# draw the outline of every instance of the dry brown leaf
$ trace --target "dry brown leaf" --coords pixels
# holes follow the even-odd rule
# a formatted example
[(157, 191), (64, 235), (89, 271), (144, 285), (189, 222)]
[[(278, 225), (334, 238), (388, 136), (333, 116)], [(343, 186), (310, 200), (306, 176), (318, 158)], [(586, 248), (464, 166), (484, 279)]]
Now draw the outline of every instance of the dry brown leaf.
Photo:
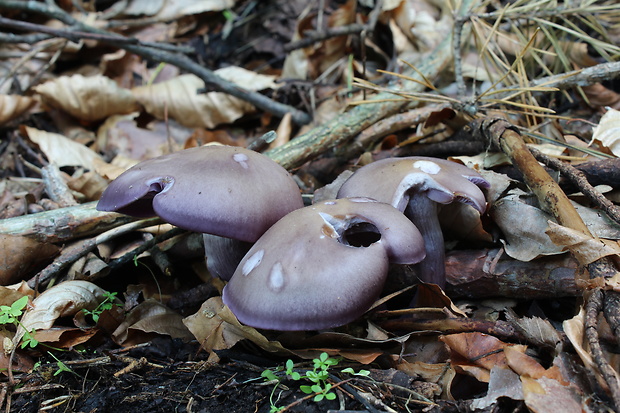
[(0, 126), (19, 116), (32, 107), (37, 102), (33, 98), (16, 95), (0, 95)]
[(47, 158), (50, 163), (55, 163), (58, 167), (69, 166), (82, 166), (87, 169), (91, 170), (95, 170), (97, 165), (104, 162), (99, 155), (85, 146), (59, 134), (44, 131), (29, 127), (23, 127), (22, 130), (32, 142), (36, 143)]
[(88, 328), (86, 329), (74, 327), (61, 327), (37, 331), (34, 335), (34, 338), (41, 343), (46, 343), (56, 348), (68, 349), (87, 342), (100, 331), (98, 328)]
[[(489, 383), (491, 369), (496, 366), (503, 368), (508, 368), (508, 364), (503, 349), (512, 345), (503, 342), (496, 338), (482, 333), (472, 332), (474, 333), (463, 333), (441, 336), (440, 340), (450, 347), (452, 354), (451, 362), (455, 369), (463, 371), (471, 375), (480, 381)], [(525, 346), (514, 346), (516, 350), (525, 351)]]
[(133, 309), (130, 312), (112, 335), (116, 342), (120, 344), (126, 344), (129, 340), (133, 345), (140, 341), (133, 337), (144, 333), (153, 333), (161, 335), (168, 335), (174, 338), (190, 339), (192, 335), (182, 322), (183, 317), (158, 301), (153, 299), (149, 299), (141, 303)]
[(620, 111), (613, 109), (609, 109), (601, 118), (598, 125), (594, 128), (593, 132), (592, 141), (597, 141), (610, 150), (615, 156), (620, 156)]
[(545, 232), (556, 245), (564, 247), (571, 247), (571, 251), (581, 265), (587, 265), (603, 257), (620, 254), (620, 247), (617, 242), (595, 238), (591, 236), (564, 226), (557, 224), (552, 221), (548, 221), (549, 228)]
[(18, 282), (34, 270), (39, 269), (53, 257), (58, 254), (59, 248), (53, 244), (40, 242), (31, 238), (14, 235), (0, 234), (0, 261), (0, 285), (4, 286)]
[(128, 113), (138, 110), (135, 99), (130, 91), (120, 87), (112, 80), (104, 76), (85, 77), (81, 75), (74, 75), (61, 77), (37, 86), (33, 89), (41, 95), (43, 102), (53, 107), (61, 109), (79, 119), (89, 121), (95, 121), (103, 119), (111, 115)]
[[(253, 105), (225, 93), (213, 92), (199, 94), (197, 91), (205, 87), (204, 81), (192, 74), (186, 74), (171, 80), (147, 86), (132, 89), (134, 96), (145, 107), (146, 111), (159, 119), (165, 119), (166, 114), (184, 126), (198, 128), (212, 128), (223, 123), (231, 123), (248, 113), (256, 111)], [(238, 85), (250, 91), (256, 91), (277, 87), (274, 81), (275, 76), (262, 75), (237, 67), (232, 66), (214, 71), (217, 75)]]
[(227, 349), (231, 347), (239, 341), (247, 338), (265, 350), (272, 352), (284, 354), (291, 354), (278, 342), (269, 340), (254, 328), (241, 325), (227, 307), (223, 304), (220, 296), (208, 299), (201, 307), (199, 311), (195, 314), (185, 318), (183, 322), (200, 343), (202, 347), (209, 351)]
[(591, 85), (581, 86), (584, 93), (588, 100), (589, 105), (595, 108), (602, 108), (607, 107), (615, 109), (620, 109), (620, 94), (606, 87), (600, 83), (595, 83)]
[(32, 305), (24, 314), (22, 318), (14, 339), (16, 345), (21, 339), (26, 331), (50, 329), (58, 317), (72, 316), (83, 309), (94, 310), (105, 298), (105, 291), (91, 282), (79, 280), (72, 280), (63, 282), (45, 291), (33, 300)]

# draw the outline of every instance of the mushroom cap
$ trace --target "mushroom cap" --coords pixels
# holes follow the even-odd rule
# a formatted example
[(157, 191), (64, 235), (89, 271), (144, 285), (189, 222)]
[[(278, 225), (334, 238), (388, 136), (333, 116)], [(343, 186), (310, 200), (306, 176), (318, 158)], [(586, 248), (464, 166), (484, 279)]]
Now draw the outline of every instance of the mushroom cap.
[(372, 198), (392, 205), (401, 211), (405, 211), (412, 193), (425, 193), (428, 198), (438, 203), (447, 204), (456, 200), (470, 205), (482, 213), (486, 207), (485, 197), (479, 187), (489, 187), (488, 182), (475, 171), (463, 165), (446, 160), (428, 157), (405, 157), (383, 159), (364, 166), (358, 170), (343, 184), (338, 193), (338, 198), (361, 196)]
[(243, 324), (259, 328), (282, 330), (308, 330), (329, 328), (345, 324), (361, 316), (373, 303), (380, 294), (386, 279), (389, 263), (416, 263), (423, 259), (425, 254), (422, 238), (416, 227), (401, 213), (390, 205), (365, 198), (354, 198), (322, 202), (289, 213), (268, 230), (247, 253), (223, 291), (223, 301)]
[(214, 145), (184, 150), (144, 161), (126, 171), (110, 184), (103, 194), (97, 206), (99, 211), (112, 211), (140, 217), (158, 216), (176, 226), (197, 232), (208, 233), (254, 243), (273, 223), (289, 212), (303, 206), (303, 201), (298, 187), (286, 170), (266, 156), (244, 148)]

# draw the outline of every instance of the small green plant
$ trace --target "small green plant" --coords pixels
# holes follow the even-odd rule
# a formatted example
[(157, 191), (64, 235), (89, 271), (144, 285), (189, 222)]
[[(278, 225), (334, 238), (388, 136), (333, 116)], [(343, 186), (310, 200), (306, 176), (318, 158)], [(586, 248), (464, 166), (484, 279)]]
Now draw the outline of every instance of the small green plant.
[(82, 309), (82, 311), (86, 316), (90, 315), (95, 323), (97, 323), (101, 315), (104, 311), (112, 309), (115, 306), (119, 306), (121, 305), (115, 302), (115, 298), (117, 294), (116, 292), (110, 292), (106, 291), (104, 294), (105, 299), (97, 306), (94, 310)]
[[(296, 381), (304, 380), (310, 383), (307, 385), (299, 385), (301, 391), (307, 394), (315, 394), (313, 401), (318, 402), (325, 400), (334, 400), (337, 396), (332, 390), (332, 385), (328, 381), (330, 373), (329, 369), (337, 365), (341, 359), (329, 357), (328, 353), (322, 352), (318, 358), (313, 359), (313, 370), (306, 370), (303, 374), (294, 370), (294, 364), (292, 360), (287, 360), (284, 367), (264, 370), (261, 375), (268, 382), (276, 381), (276, 383), (270, 395), (270, 413), (275, 413), (283, 410), (283, 407), (276, 406), (277, 401), (272, 400), (276, 390), (281, 383), (284, 377)], [(369, 371), (363, 370), (356, 372), (351, 368), (346, 368), (341, 372), (353, 375), (364, 376), (368, 375)]]
[[(19, 319), (22, 315), (24, 309), (28, 303), (29, 297), (24, 295), (23, 297), (15, 301), (9, 306), (4, 305), (0, 306), (0, 325), (12, 324), (17, 327), (21, 325), (23, 327)], [(21, 341), (21, 347), (24, 348), (28, 347), (35, 348), (39, 343), (32, 335), (32, 331), (28, 331), (24, 328), (24, 334)]]

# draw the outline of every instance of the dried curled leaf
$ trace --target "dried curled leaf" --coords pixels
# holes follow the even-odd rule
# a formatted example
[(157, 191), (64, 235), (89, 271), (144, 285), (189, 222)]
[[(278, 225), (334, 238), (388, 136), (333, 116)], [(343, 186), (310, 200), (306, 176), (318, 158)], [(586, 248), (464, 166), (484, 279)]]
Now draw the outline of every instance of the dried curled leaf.
[(553, 242), (557, 245), (565, 247), (572, 247), (571, 250), (581, 265), (587, 265), (603, 257), (620, 254), (620, 247), (617, 242), (600, 239), (587, 235), (575, 230), (557, 224), (551, 221), (548, 222), (549, 227), (546, 233)]
[(137, 105), (135, 99), (129, 90), (120, 87), (112, 80), (104, 76), (85, 77), (81, 75), (64, 76), (37, 86), (33, 89), (41, 95), (44, 102), (50, 106), (61, 109), (79, 119), (90, 121), (100, 120), (115, 114), (125, 114), (137, 110)]
[(32, 307), (25, 312), (14, 338), (14, 344), (19, 343), (25, 332), (35, 330), (41, 330), (51, 328), (58, 317), (72, 316), (83, 309), (94, 310), (101, 302), (105, 300), (105, 291), (91, 282), (80, 280), (72, 280), (63, 282), (47, 290), (33, 300)]
[[(132, 91), (137, 100), (145, 107), (146, 111), (159, 119), (165, 119), (166, 113), (184, 126), (198, 128), (212, 128), (223, 123), (231, 123), (248, 113), (255, 111), (254, 106), (244, 101), (224, 93), (214, 92), (199, 95), (198, 90), (203, 89), (205, 84), (201, 79), (194, 75), (186, 74), (170, 80), (152, 85), (135, 88)], [(275, 87), (274, 76), (261, 75), (238, 67), (228, 67), (215, 71), (217, 75), (238, 85), (250, 91), (256, 91)]]
[(4, 124), (13, 119), (14, 119), (32, 107), (37, 101), (29, 97), (25, 97), (16, 95), (0, 95), (0, 125)]
[(127, 345), (128, 342), (133, 343), (148, 341), (142, 337), (147, 337), (150, 339), (149, 333), (153, 333), (163, 335), (168, 335), (174, 338), (190, 339), (192, 336), (188, 329), (183, 325), (182, 321), (183, 317), (158, 301), (153, 299), (149, 299), (141, 303), (132, 310), (114, 332), (112, 336), (117, 343)]
[(619, 156), (620, 154), (620, 111), (613, 109), (609, 109), (601, 119), (598, 126), (595, 127), (593, 132), (592, 141), (600, 141), (602, 145), (608, 148), (614, 155)]

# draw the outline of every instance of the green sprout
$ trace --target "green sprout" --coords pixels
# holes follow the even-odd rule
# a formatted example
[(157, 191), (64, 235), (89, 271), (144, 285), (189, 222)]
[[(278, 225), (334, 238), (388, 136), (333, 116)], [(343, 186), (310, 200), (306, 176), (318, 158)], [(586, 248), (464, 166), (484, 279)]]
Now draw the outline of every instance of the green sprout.
[[(330, 375), (329, 370), (332, 367), (337, 366), (341, 359), (337, 358), (331, 358), (327, 353), (323, 352), (318, 358), (313, 359), (313, 370), (305, 370), (304, 374), (294, 370), (294, 364), (292, 360), (287, 360), (285, 364), (285, 368), (280, 367), (265, 370), (261, 373), (261, 377), (265, 378), (266, 382), (276, 382), (270, 396), (270, 413), (276, 413), (284, 409), (283, 407), (278, 407), (273, 399), (276, 390), (281, 383), (284, 377), (296, 381), (304, 380), (310, 383), (307, 385), (300, 385), (299, 388), (304, 394), (315, 394), (313, 401), (318, 402), (325, 400), (334, 400), (337, 396), (332, 390), (332, 385), (328, 381)], [(367, 376), (371, 373), (366, 370), (361, 370), (357, 373), (351, 368), (342, 369), (342, 373), (360, 376)], [(284, 374), (277, 374), (283, 372)]]
[(93, 310), (84, 309), (80, 310), (86, 315), (90, 315), (95, 323), (97, 323), (101, 315), (104, 311), (112, 309), (115, 306), (120, 306), (120, 304), (116, 303), (115, 300), (117, 293), (115, 292), (110, 292), (106, 291), (104, 294), (105, 299)]
[(21, 323), (19, 319), (23, 314), (24, 309), (28, 303), (29, 298), (28, 296), (24, 296), (14, 302), (9, 306), (4, 305), (0, 306), (0, 325), (12, 324), (15, 326), (22, 326), (25, 331), (21, 341), (21, 348), (31, 347), (32, 348), (36, 347), (39, 343), (33, 336), (33, 331), (28, 331)]

